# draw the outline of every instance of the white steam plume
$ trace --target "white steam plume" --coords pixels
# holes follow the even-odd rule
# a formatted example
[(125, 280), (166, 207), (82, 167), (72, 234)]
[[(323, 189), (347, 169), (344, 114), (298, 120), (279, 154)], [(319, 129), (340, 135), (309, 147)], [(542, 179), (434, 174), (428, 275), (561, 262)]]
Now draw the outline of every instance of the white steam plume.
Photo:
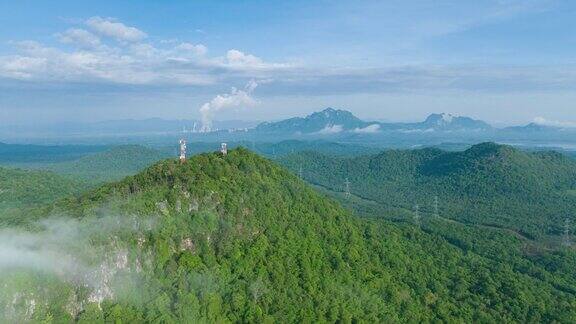
[(202, 127), (201, 131), (208, 132), (212, 130), (212, 121), (214, 116), (220, 111), (227, 108), (236, 107), (244, 105), (249, 106), (253, 105), (257, 102), (251, 97), (252, 93), (258, 85), (257, 81), (250, 80), (246, 85), (242, 91), (234, 87), (231, 89), (230, 93), (224, 94), (219, 94), (210, 101), (201, 106), (200, 111), (202, 122)]

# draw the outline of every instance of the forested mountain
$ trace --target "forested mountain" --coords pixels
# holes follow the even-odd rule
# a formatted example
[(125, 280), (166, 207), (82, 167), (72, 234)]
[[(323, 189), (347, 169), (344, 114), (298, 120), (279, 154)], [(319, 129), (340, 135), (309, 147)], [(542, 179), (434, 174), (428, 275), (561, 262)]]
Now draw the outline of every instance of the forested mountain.
[(446, 218), (463, 222), (508, 228), (517, 231), (531, 238), (542, 238), (549, 235), (556, 236), (563, 232), (564, 220), (576, 216), (576, 161), (561, 154), (550, 152), (526, 153), (511, 147), (488, 143), (476, 145), (463, 152), (447, 152), (436, 149), (408, 150), (390, 150), (379, 154), (348, 159), (331, 157), (311, 152), (292, 155), (281, 161), (293, 170), (303, 169), (304, 177), (309, 181), (337, 192), (343, 192), (345, 179), (349, 180), (352, 193), (360, 197), (377, 202), (391, 210), (395, 209), (412, 210), (417, 204), (429, 215), (435, 213), (434, 201), (437, 196), (439, 213)]
[(74, 160), (86, 155), (106, 150), (107, 146), (97, 145), (90, 146), (86, 145), (54, 145), (50, 146), (40, 145), (8, 144), (0, 142), (0, 164), (22, 163), (26, 163), (30, 164), (35, 163), (50, 163)]
[(6, 220), (8, 214), (12, 215), (17, 211), (51, 202), (64, 197), (78, 193), (87, 188), (85, 183), (60, 176), (52, 172), (42, 171), (32, 171), (17, 169), (4, 168), (0, 167), (0, 224)]
[[(216, 153), (200, 154), (182, 164), (174, 159), (160, 162), (135, 175), (35, 212), (33, 218), (49, 217), (42, 222), (26, 225), (34, 231), (23, 234), (50, 240), (33, 240), (43, 249), (42, 262), (34, 262), (31, 252), (14, 264), (1, 264), (0, 319), (10, 322), (32, 321), (129, 322), (373, 322), (572, 322), (576, 320), (576, 282), (573, 271), (576, 260), (569, 250), (560, 256), (529, 260), (521, 257), (522, 241), (512, 236), (490, 237), (507, 242), (508, 254), (495, 257), (464, 250), (438, 235), (428, 233), (412, 225), (398, 225), (379, 220), (356, 219), (334, 201), (317, 192), (286, 170), (244, 149), (234, 149), (226, 156)], [(67, 226), (52, 226), (50, 221), (56, 214)], [(419, 154), (440, 157), (441, 153), (431, 150)], [(60, 256), (54, 265), (46, 256)]]

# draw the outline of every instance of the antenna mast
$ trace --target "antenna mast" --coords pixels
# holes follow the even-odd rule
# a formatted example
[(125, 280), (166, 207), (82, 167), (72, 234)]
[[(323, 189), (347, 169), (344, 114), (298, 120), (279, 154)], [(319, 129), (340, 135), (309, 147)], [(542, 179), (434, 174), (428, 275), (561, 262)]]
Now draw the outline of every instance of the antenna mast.
[(434, 216), (435, 218), (439, 218), (439, 203), (438, 196), (435, 196), (434, 199)]
[(225, 156), (227, 155), (227, 143), (221, 143), (221, 147), (220, 151), (224, 157)]
[(415, 223), (419, 228), (420, 224), (420, 213), (419, 206), (417, 203), (414, 207), (414, 221)]
[(180, 139), (179, 143), (180, 145), (180, 154), (179, 158), (181, 163), (184, 163), (186, 160), (186, 140), (184, 139)]
[(347, 177), (345, 180), (345, 198), (348, 199), (349, 199), (351, 195), (350, 190), (350, 182)]

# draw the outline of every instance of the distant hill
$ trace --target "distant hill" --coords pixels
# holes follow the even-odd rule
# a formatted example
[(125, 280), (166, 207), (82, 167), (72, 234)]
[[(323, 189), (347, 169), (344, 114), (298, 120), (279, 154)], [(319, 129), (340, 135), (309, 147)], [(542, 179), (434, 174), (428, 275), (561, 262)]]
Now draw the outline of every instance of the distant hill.
[(536, 123), (529, 123), (529, 124), (522, 126), (513, 126), (504, 128), (503, 131), (511, 132), (528, 133), (552, 132), (556, 132), (561, 130), (561, 128), (557, 127), (544, 125)]
[[(0, 308), (11, 310), (0, 314), (0, 320), (17, 322), (50, 320), (56, 322), (82, 321), (87, 322), (298, 322), (568, 322), (576, 316), (574, 305), (576, 290), (570, 253), (556, 260), (554, 270), (543, 265), (553, 259), (540, 262), (519, 256), (520, 241), (502, 236), (489, 236), (513, 252), (499, 258), (463, 250), (438, 236), (412, 227), (354, 218), (334, 201), (318, 193), (284, 169), (244, 149), (234, 149), (225, 157), (217, 153), (197, 155), (183, 164), (174, 159), (162, 161), (120, 182), (105, 185), (80, 197), (64, 200), (42, 213), (60, 212), (72, 216), (76, 227), (86, 224), (80, 234), (67, 239), (62, 251), (51, 250), (58, 240), (52, 238), (50, 246), (42, 246), (46, 254), (66, 252), (67, 259), (88, 262), (82, 267), (60, 268), (65, 275), (25, 268), (7, 269), (0, 278)], [(115, 215), (105, 226), (90, 226), (106, 219), (106, 215)], [(419, 153), (425, 156), (437, 155), (430, 151)], [(411, 167), (402, 163), (398, 170)]]
[(255, 129), (258, 132), (277, 132), (298, 133), (309, 134), (313, 133), (318, 134), (326, 134), (337, 133), (344, 131), (365, 127), (367, 123), (359, 119), (350, 112), (343, 110), (338, 110), (331, 108), (327, 108), (322, 111), (313, 113), (305, 117), (297, 117), (277, 122), (267, 122), (259, 124)]
[(138, 145), (123, 145), (113, 147), (106, 151), (84, 156), (76, 160), (52, 165), (47, 167), (48, 169), (58, 173), (78, 177), (87, 180), (101, 182), (121, 179), (126, 176), (135, 174), (143, 169), (160, 160), (165, 158), (169, 155), (168, 153)]
[(19, 144), (8, 144), (0, 142), (0, 164), (12, 164), (16, 163), (21, 164), (35, 164), (52, 163), (73, 160), (88, 154), (99, 152), (106, 150), (109, 147), (101, 145), (41, 145)]
[(376, 153), (380, 151), (379, 148), (353, 144), (347, 144), (321, 140), (302, 141), (300, 140), (287, 140), (274, 143), (255, 143), (253, 148), (250, 143), (233, 143), (234, 147), (244, 144), (244, 146), (248, 147), (252, 150), (271, 158), (277, 158), (292, 153), (306, 151), (313, 151), (335, 156), (352, 156), (366, 154)]
[(491, 130), (492, 126), (487, 123), (483, 121), (473, 119), (468, 117), (456, 116), (449, 114), (442, 113), (444, 114), (433, 114), (429, 116), (426, 120), (418, 125), (421, 128), (429, 128), (437, 130)]
[(448, 218), (479, 224), (486, 224), (515, 229), (533, 237), (543, 237), (547, 235), (560, 235), (565, 217), (576, 214), (576, 197), (572, 194), (576, 189), (576, 161), (558, 153), (544, 152), (526, 153), (508, 146), (485, 143), (474, 146), (464, 152), (446, 152), (435, 149), (426, 149), (410, 151), (393, 150), (374, 155), (347, 159), (330, 157), (315, 153), (304, 153), (286, 157), (282, 163), (294, 170), (303, 169), (307, 180), (339, 192), (343, 190), (344, 179), (348, 178), (351, 183), (352, 192), (367, 199), (373, 200), (391, 208), (412, 209), (414, 205), (425, 206), (427, 212), (433, 213), (433, 197), (438, 196), (440, 212)]
[(88, 188), (86, 183), (63, 177), (52, 172), (42, 171), (32, 171), (17, 169), (13, 169), (0, 167), (0, 227), (5, 224), (5, 218), (9, 211), (13, 211), (17, 209), (26, 209), (53, 202), (67, 196), (77, 194)]
[(398, 131), (402, 132), (419, 131), (488, 131), (494, 129), (490, 125), (482, 121), (476, 120), (466, 117), (455, 116), (448, 114), (432, 114), (425, 121), (417, 123), (387, 123), (364, 121), (361, 120), (348, 111), (342, 110), (336, 110), (332, 108), (328, 108), (322, 111), (317, 112), (303, 118), (301, 117), (292, 118), (277, 122), (267, 122), (259, 125), (255, 128), (255, 132), (272, 133), (303, 134), (320, 135), (340, 134), (347, 132), (355, 134), (373, 134), (385, 131)]

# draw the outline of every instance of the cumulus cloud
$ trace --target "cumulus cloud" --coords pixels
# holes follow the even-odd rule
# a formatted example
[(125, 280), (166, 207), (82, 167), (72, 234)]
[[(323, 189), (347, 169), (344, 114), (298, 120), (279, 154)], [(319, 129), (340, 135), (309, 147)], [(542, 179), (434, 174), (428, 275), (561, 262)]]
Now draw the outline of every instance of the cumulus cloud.
[(391, 93), (421, 91), (478, 91), (498, 93), (527, 91), (574, 90), (576, 83), (576, 69), (572, 66), (559, 67), (550, 66), (512, 67), (468, 66), (439, 66), (421, 65), (378, 68), (337, 68), (301, 66), (286, 62), (269, 62), (257, 55), (236, 49), (214, 54), (203, 44), (172, 39), (156, 40), (148, 38), (145, 32), (110, 18), (94, 17), (76, 23), (80, 25), (55, 35), (67, 47), (50, 46), (32, 41), (17, 41), (12, 52), (0, 57), (0, 86), (10, 85), (13, 80), (35, 82), (34, 86), (59, 84), (76, 85), (95, 85), (178, 86), (208, 86), (216, 84), (236, 84), (252, 79), (274, 79), (274, 87), (268, 87), (267, 95), (341, 95), (367, 93)]
[(176, 46), (174, 49), (180, 53), (185, 54), (189, 53), (190, 54), (197, 56), (201, 56), (206, 55), (208, 51), (207, 47), (201, 44), (194, 44), (186, 42), (183, 42)]
[(239, 69), (271, 69), (286, 68), (290, 66), (288, 64), (276, 63), (266, 63), (261, 59), (253, 55), (244, 53), (241, 51), (234, 49), (228, 51), (226, 55), (224, 64), (232, 68)]
[(379, 124), (372, 124), (362, 128), (355, 128), (353, 131), (353, 132), (358, 133), (375, 133), (379, 132), (381, 127), (380, 126)]
[(56, 35), (59, 41), (71, 47), (65, 48), (50, 46), (30, 40), (14, 42), (15, 52), (10, 55), (0, 56), (0, 79), (73, 84), (116, 84), (166, 86), (205, 86), (220, 82), (235, 82), (248, 80), (254, 78), (265, 79), (276, 70), (284, 69), (291, 65), (284, 63), (269, 63), (258, 57), (235, 49), (227, 51), (224, 55), (208, 57), (208, 47), (202, 44), (172, 40), (154, 42), (146, 40), (147, 34), (140, 30), (110, 18), (93, 17), (81, 23), (85, 26), (69, 29)]
[(77, 28), (71, 28), (64, 32), (57, 35), (59, 40), (63, 43), (77, 45), (80, 47), (93, 48), (99, 46), (101, 43), (99, 37), (90, 32), (83, 29)]
[(122, 23), (109, 18), (96, 17), (89, 18), (86, 22), (86, 25), (95, 32), (101, 35), (113, 38), (120, 41), (133, 42), (139, 41), (145, 39), (147, 36), (147, 34), (140, 30), (134, 27), (127, 26)]
[(236, 88), (231, 89), (230, 93), (224, 94), (219, 94), (210, 101), (202, 105), (200, 109), (202, 124), (202, 131), (205, 132), (211, 131), (213, 117), (221, 110), (234, 107), (255, 105), (256, 102), (251, 95), (258, 85), (257, 81), (251, 80), (246, 85), (242, 91)]

